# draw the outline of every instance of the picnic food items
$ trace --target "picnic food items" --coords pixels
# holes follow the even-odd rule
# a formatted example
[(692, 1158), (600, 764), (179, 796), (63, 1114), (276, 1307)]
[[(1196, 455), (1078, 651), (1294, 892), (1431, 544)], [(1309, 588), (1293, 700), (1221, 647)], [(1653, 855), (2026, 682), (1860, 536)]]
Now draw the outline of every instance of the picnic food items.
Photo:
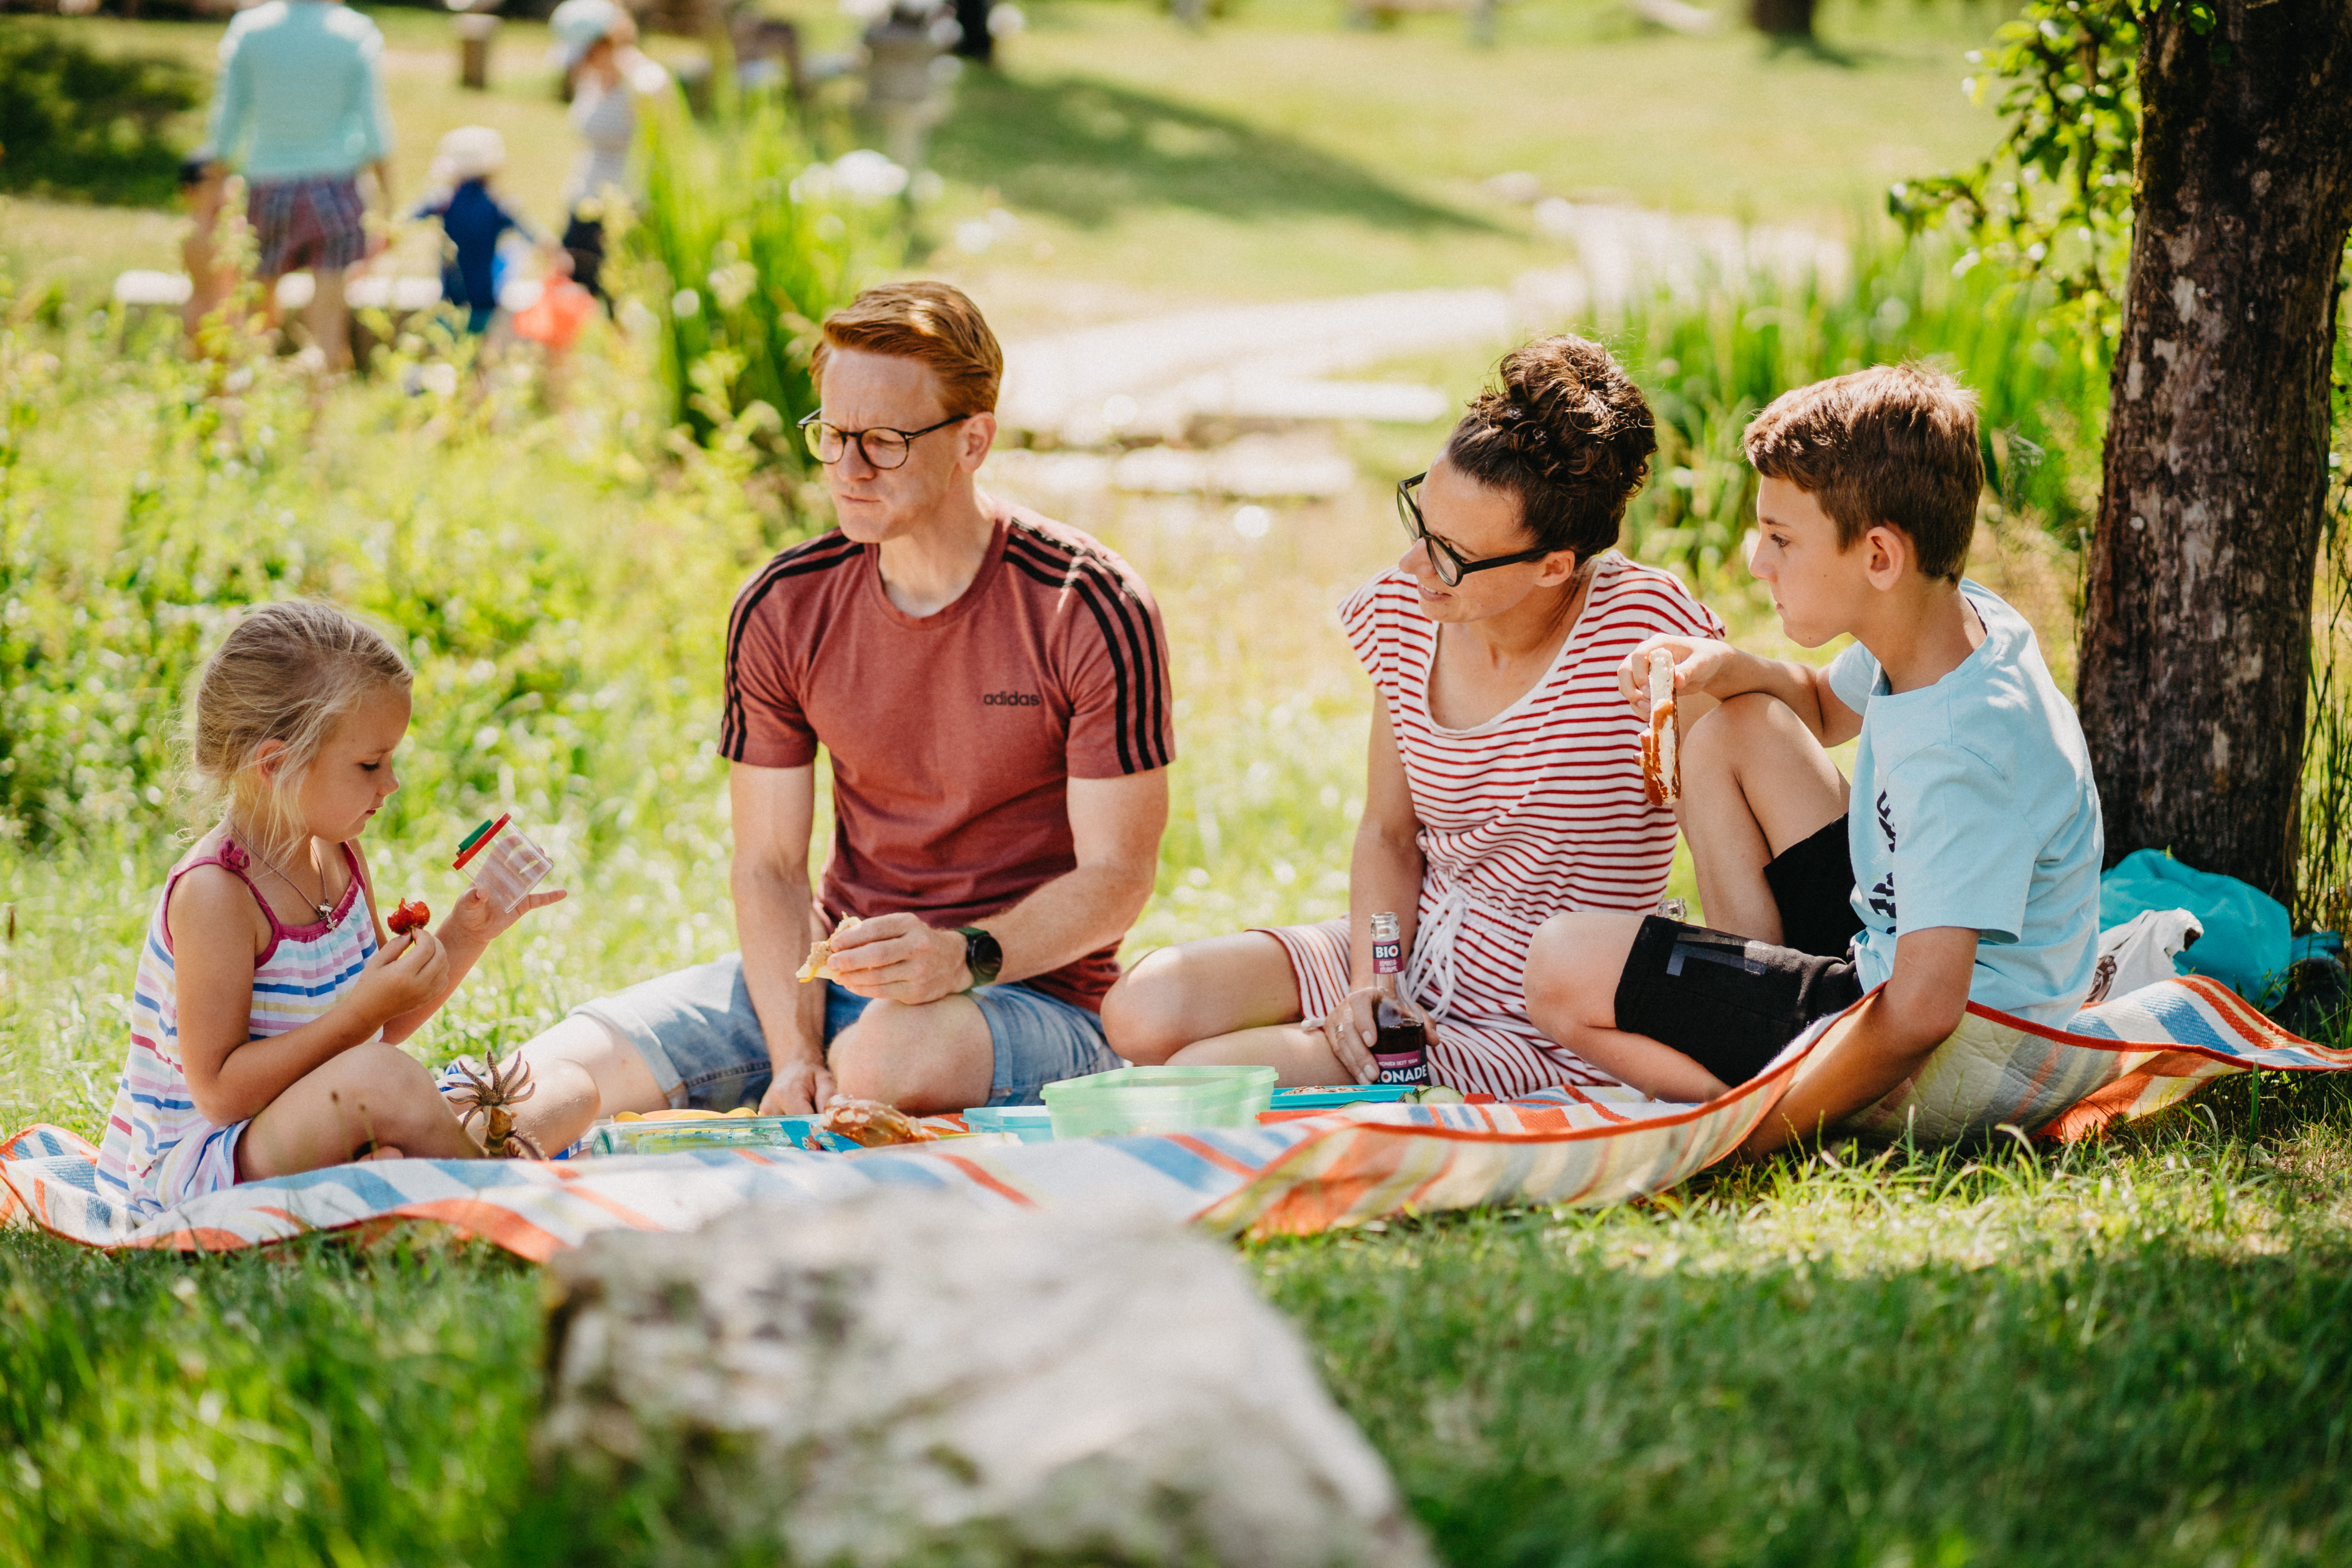
[[(817, 939), (796, 975), (800, 982), (805, 984), (816, 979), (836, 980), (840, 977), (830, 968), (831, 950), (831, 936)], [(857, 916), (845, 916), (834, 929), (832, 935), (837, 936), (861, 923)]]
[(1647, 683), (1650, 709), (1650, 731), (1643, 741), (1642, 758), (1645, 794), (1652, 805), (1673, 805), (1680, 799), (1678, 739), (1675, 718), (1674, 658), (1666, 649), (1654, 649), (1648, 657)]
[(938, 1135), (894, 1107), (882, 1102), (836, 1096), (824, 1110), (819, 1122), (820, 1129), (866, 1147), (933, 1141)]
[(466, 872), (475, 887), (502, 913), (514, 911), (553, 867), (548, 854), (511, 824), (511, 814), (503, 814), (492, 821), (486, 821), (463, 840), (452, 868)]
[(1418, 1005), (1402, 993), (1398, 978), (1402, 970), (1401, 921), (1393, 911), (1372, 915), (1370, 928), (1378, 1000), (1375, 1006), (1376, 1035), (1371, 1049), (1380, 1084), (1422, 1086), (1432, 1082), (1426, 1054), (1431, 1021)]
[(480, 1075), (461, 1059), (456, 1066), (465, 1083), (447, 1092), (446, 1099), (465, 1121), (474, 1112), (482, 1119), (481, 1142), (491, 1158), (547, 1158), (534, 1141), (515, 1127), (511, 1109), (536, 1094), (528, 1065), (514, 1060), (503, 1067), (494, 1050), (487, 1053)]
[(424, 927), (431, 921), (429, 905), (421, 900), (400, 902), (386, 919), (386, 925), (391, 934), (397, 936)]

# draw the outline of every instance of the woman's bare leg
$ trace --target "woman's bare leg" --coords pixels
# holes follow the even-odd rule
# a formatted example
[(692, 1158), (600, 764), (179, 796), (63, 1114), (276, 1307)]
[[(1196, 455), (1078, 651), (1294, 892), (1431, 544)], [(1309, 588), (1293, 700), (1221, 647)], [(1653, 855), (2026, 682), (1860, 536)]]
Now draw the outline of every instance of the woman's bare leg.
[(1168, 1061), (1171, 1066), (1273, 1066), (1278, 1070), (1277, 1086), (1286, 1088), (1354, 1085), (1354, 1078), (1332, 1053), (1321, 1029), (1295, 1023), (1243, 1029), (1200, 1041), (1175, 1053)]
[(1110, 1047), (1123, 1058), (1142, 1065), (1160, 1065), (1196, 1043), (1265, 1026), (1299, 1023), (1302, 1005), (1288, 953), (1273, 936), (1252, 931), (1157, 950), (1128, 970), (1106, 996), (1100, 1015)]
[(368, 1150), (421, 1158), (483, 1158), (484, 1151), (446, 1105), (429, 1069), (394, 1047), (376, 1041), (352, 1047), (305, 1075), (254, 1118), (238, 1142), (236, 1159), (239, 1180), (267, 1179), (346, 1163)]
[(1682, 753), (1683, 797), (1677, 813), (1692, 852), (1704, 921), (1715, 929), (1777, 944), (1785, 939), (1779, 907), (1762, 872), (1771, 859), (1845, 814), (1848, 784), (1824, 750), (1790, 708), (1771, 697), (1752, 693), (1727, 700), (1692, 725)]

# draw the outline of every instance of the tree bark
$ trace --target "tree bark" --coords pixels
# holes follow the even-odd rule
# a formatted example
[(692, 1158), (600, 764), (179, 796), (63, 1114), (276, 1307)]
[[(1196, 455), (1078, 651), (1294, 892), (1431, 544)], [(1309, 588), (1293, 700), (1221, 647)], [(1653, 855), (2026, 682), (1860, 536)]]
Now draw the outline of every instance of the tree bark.
[(2138, 67), (2142, 111), (2129, 282), (2112, 383), (2103, 497), (2088, 566), (2078, 703), (2104, 806), (2108, 864), (2142, 847), (2168, 849), (2186, 864), (2234, 876), (2291, 904), (2296, 874), (2295, 823), (2305, 731), (2314, 572), (2325, 499), (2337, 270), (2352, 216), (2352, 7), (2343, 0), (2221, 0), (2212, 34), (2196, 34), (2177, 5), (2150, 16)]
[(1812, 37), (1815, 0), (1749, 0), (1749, 22), (1759, 32), (1780, 39), (1809, 40)]

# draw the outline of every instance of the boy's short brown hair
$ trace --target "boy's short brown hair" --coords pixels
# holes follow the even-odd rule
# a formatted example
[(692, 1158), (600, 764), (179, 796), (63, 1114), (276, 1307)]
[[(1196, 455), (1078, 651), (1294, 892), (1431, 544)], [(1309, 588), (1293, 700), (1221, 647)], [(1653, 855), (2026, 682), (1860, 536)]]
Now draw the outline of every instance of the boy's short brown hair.
[(1743, 438), (1748, 458), (1759, 474), (1804, 489), (1837, 525), (1841, 551), (1850, 549), (1873, 527), (1884, 522), (1904, 531), (1914, 545), (1923, 574), (1958, 582), (1972, 540), (1978, 498), (1984, 483), (1975, 394), (1944, 372), (1916, 363), (1874, 367), (1790, 390), (1773, 401), (1748, 426)]
[(1003, 362), (1002, 347), (973, 301), (959, 289), (940, 281), (921, 280), (871, 287), (823, 321), (821, 340), (812, 354), (811, 371), (820, 388), (828, 352), (837, 349), (919, 360), (934, 372), (947, 413), (951, 418), (995, 410)]

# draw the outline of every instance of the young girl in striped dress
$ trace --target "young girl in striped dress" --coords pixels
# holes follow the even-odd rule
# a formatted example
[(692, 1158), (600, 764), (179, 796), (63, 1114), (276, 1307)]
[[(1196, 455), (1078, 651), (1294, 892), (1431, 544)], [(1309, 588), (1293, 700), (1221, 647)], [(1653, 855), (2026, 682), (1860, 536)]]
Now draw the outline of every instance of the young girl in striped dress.
[(358, 837), (398, 784), (392, 759), (409, 724), (411, 671), (386, 638), (331, 605), (288, 601), (247, 612), (207, 662), (198, 679), (190, 722), (194, 773), (220, 798), (224, 817), (173, 868), (141, 947), (127, 1060), (100, 1152), (100, 1186), (137, 1221), (219, 1187), (370, 1157), (478, 1157), (483, 1150), (444, 1103), (429, 1070), (397, 1047), (445, 1002), (492, 940), (523, 913), (563, 896), (541, 893), (505, 914), (469, 889), (438, 927), (386, 940)]
[(1571, 910), (1654, 910), (1667, 882), (1678, 828), (1675, 810), (1646, 798), (1640, 757), (1645, 723), (1633, 717), (1619, 689), (1619, 664), (1652, 635), (1710, 636), (1722, 623), (1668, 573), (1636, 564), (1612, 548), (1656, 443), (1642, 393), (1601, 346), (1570, 335), (1528, 343), (1502, 361), (1497, 384), (1473, 401), (1428, 472), (1399, 486), (1400, 512), (1411, 542), (1396, 565), (1357, 590), (1339, 608), (1346, 637), (1374, 683), (1366, 802), (1351, 866), (1349, 919), (1216, 937), (1146, 955), (1108, 994), (1101, 1015), (1112, 1048), (1133, 1062), (1272, 1064), (1286, 1086), (1370, 1081), (1375, 976), (1369, 921), (1382, 911), (1399, 915), (1405, 963), (1401, 985), (1436, 1021), (1427, 1062), (1435, 1081), (1466, 1091), (1513, 1096), (1552, 1086), (1612, 1084), (1610, 1075), (1545, 1037), (1528, 1013), (1524, 968), (1532, 934), (1550, 914)]

